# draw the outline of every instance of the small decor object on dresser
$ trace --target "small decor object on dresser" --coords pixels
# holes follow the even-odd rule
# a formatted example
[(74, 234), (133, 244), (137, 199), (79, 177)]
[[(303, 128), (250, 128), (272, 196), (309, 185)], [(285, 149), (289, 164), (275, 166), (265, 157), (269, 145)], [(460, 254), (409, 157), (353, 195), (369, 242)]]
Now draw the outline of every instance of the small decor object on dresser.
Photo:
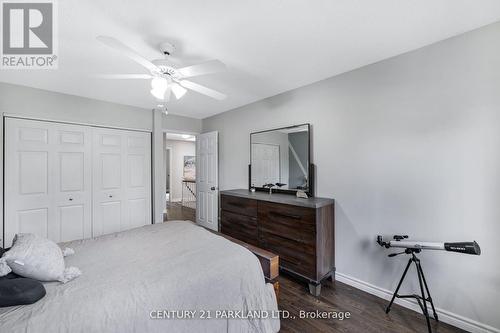
[(274, 193), (270, 195), (264, 192), (251, 192), (247, 190), (221, 191), (221, 232), (232, 237), (280, 255), (280, 268), (309, 283), (309, 290), (312, 295), (319, 296), (321, 288), (321, 282), (328, 278), (334, 278), (335, 269), (334, 250), (334, 200), (326, 198), (311, 198), (303, 199), (288, 194)]
[(307, 193), (301, 190), (298, 190), (296, 193), (296, 197), (301, 198), (307, 199), (308, 198)]

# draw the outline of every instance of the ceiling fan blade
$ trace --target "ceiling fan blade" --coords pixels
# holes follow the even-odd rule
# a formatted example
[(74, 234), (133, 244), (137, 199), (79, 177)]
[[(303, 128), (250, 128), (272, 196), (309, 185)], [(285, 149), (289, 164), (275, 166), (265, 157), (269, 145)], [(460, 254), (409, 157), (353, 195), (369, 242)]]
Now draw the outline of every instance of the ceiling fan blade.
[(198, 84), (191, 81), (186, 80), (182, 80), (178, 83), (182, 86), (188, 89), (195, 91), (199, 93), (213, 98), (219, 100), (224, 100), (227, 96), (224, 94), (214, 90)]
[(177, 70), (184, 78), (192, 77), (202, 75), (209, 74), (222, 71), (226, 68), (225, 64), (218, 60), (212, 60), (203, 63), (191, 66), (181, 68)]
[(118, 40), (112, 37), (106, 36), (98, 36), (97, 39), (109, 47), (115, 49), (144, 67), (153, 72), (160, 72), (159, 68), (149, 61), (140, 55), (135, 51), (124, 44)]
[(93, 75), (93, 77), (105, 79), (152, 79), (153, 77), (152, 75), (146, 74), (95, 74), (97, 75)]

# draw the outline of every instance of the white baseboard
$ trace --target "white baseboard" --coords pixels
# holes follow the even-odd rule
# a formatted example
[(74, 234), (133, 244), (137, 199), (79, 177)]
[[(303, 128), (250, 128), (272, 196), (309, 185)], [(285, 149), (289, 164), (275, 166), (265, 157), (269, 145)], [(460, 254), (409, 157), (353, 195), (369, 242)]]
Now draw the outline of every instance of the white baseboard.
[[(456, 314), (450, 312), (442, 309), (436, 308), (437, 313), (440, 321), (444, 322), (467, 331), (474, 333), (487, 333), (491, 332), (500, 333), (500, 329), (496, 328)], [(390, 291), (360, 280), (342, 273), (336, 272), (335, 276), (336, 280), (381, 298), (388, 300), (392, 299), (393, 292)], [(396, 299), (394, 302), (404, 307), (421, 313), (421, 310), (417, 303), (407, 299)]]

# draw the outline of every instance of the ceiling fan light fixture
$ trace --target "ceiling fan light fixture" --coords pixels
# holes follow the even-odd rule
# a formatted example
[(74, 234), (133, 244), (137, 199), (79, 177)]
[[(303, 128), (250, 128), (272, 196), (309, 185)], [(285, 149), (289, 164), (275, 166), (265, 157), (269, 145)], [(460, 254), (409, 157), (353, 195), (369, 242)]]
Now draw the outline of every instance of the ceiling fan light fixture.
[(168, 88), (168, 82), (166, 79), (157, 77), (151, 80), (151, 86), (152, 88), (150, 92), (156, 98), (160, 100), (163, 100), (165, 96), (166, 91)]
[(165, 95), (166, 89), (165, 90), (156, 88), (154, 88), (150, 90), (150, 91), (153, 96), (159, 100), (163, 100)]
[(152, 89), (166, 90), (168, 86), (168, 81), (164, 78), (158, 77), (156, 77), (151, 80), (151, 85)]
[(183, 97), (186, 93), (187, 91), (188, 90), (183, 87), (179, 85), (180, 84), (174, 82), (171, 86), (172, 91), (177, 99), (179, 99)]

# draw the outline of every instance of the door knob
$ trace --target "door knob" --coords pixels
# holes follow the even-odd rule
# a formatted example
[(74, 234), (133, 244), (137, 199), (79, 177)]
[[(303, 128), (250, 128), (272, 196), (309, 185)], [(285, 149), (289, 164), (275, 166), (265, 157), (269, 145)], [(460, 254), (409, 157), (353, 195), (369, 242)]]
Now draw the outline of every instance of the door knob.
[(217, 188), (212, 186), (211, 189), (213, 191), (217, 190), (215, 189)]
[(109, 198), (113, 198), (113, 195), (109, 195)]
[(69, 198), (69, 201), (73, 201), (73, 198)]

